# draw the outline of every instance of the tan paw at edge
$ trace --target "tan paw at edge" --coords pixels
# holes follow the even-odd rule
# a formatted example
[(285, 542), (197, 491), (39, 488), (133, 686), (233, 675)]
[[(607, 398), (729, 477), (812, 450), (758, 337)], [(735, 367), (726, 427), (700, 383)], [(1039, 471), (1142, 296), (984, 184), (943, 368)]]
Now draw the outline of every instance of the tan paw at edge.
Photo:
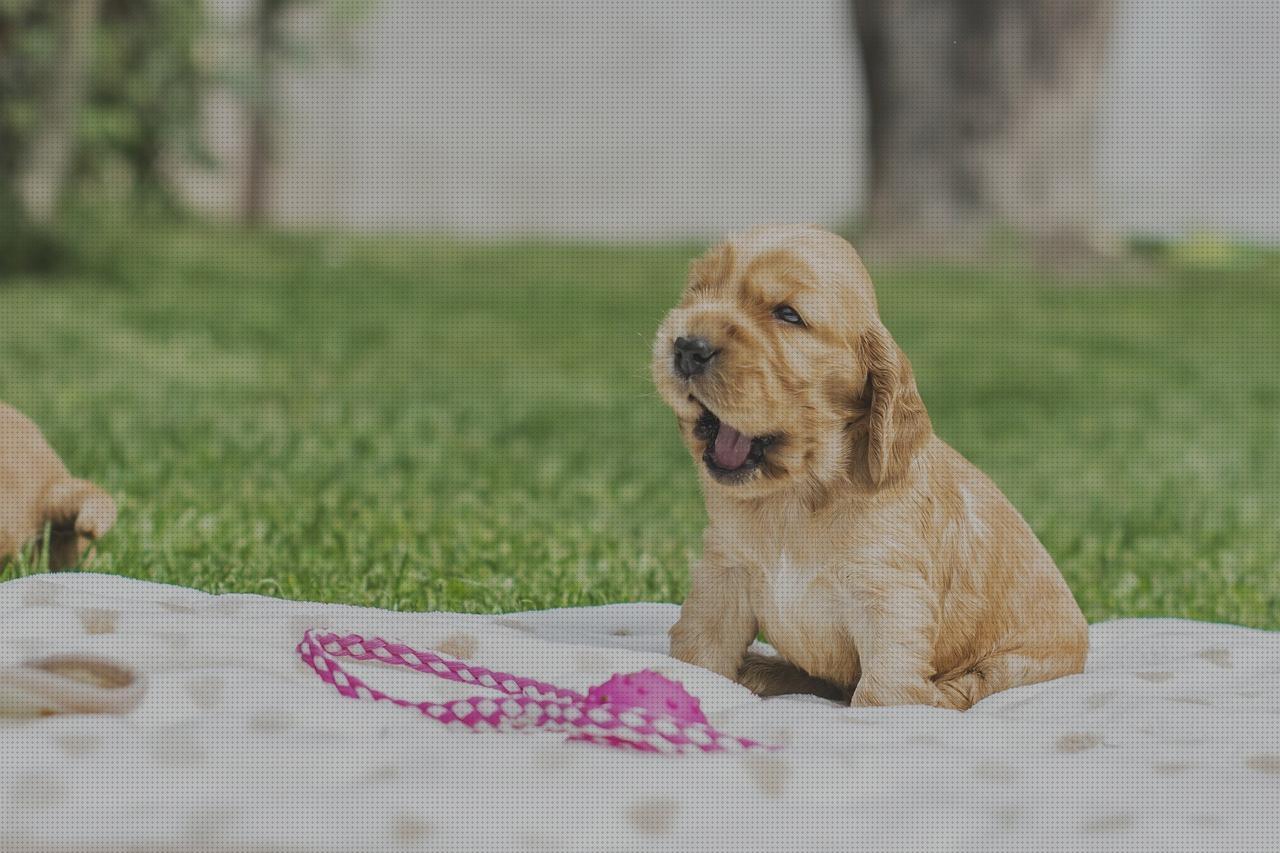
[(111, 496), (94, 487), (85, 500), (77, 517), (76, 532), (90, 539), (99, 539), (108, 533), (115, 523), (117, 515), (117, 507)]

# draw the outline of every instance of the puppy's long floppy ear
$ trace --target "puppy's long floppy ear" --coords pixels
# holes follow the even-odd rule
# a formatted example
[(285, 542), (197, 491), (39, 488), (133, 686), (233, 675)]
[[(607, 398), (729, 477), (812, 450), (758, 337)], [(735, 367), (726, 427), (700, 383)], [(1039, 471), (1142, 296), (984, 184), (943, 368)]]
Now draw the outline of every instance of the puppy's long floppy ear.
[(931, 423), (917, 388), (909, 361), (883, 326), (877, 324), (867, 331), (859, 341), (862, 359), (867, 371), (861, 395), (855, 404), (855, 416), (850, 425), (852, 431), (851, 466), (855, 481), (875, 488), (893, 481), (905, 473), (913, 457), (921, 448), (931, 433)]

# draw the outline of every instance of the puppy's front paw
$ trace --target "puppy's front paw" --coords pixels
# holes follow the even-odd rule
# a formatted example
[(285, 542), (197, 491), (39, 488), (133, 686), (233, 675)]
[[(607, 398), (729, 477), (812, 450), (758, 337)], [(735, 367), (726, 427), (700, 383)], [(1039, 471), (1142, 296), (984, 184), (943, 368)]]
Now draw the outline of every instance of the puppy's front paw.
[(114, 500), (105, 492), (94, 484), (84, 480), (68, 479), (53, 486), (48, 494), (43, 513), (46, 519), (57, 527), (65, 526), (74, 530), (77, 535), (94, 541), (105, 535), (115, 523), (117, 510)]
[(92, 540), (97, 540), (106, 534), (114, 525), (117, 515), (117, 508), (113, 499), (104, 492), (94, 489), (83, 502), (77, 515), (75, 527), (77, 534)]

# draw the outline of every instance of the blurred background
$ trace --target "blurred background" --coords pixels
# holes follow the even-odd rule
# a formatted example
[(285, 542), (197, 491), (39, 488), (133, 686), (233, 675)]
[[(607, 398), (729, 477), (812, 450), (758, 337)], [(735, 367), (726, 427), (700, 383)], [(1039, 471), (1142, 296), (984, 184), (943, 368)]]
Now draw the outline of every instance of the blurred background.
[(1280, 240), (1280, 9), (1265, 0), (1071, 0), (1067, 2), (868, 2), (841, 0), (645, 3), (367, 0), (2, 0), (0, 14), (3, 61), (3, 176), (37, 218), (47, 216), (48, 199), (95, 180), (98, 190), (164, 192), (201, 212), (281, 223), (487, 234), (534, 233), (616, 239), (706, 237), (762, 221), (859, 222), (869, 218), (949, 225), (981, 215), (1022, 226), (1176, 234), (1205, 229), (1252, 239)]
[(782, 2), (410, 0), (0, 0), (0, 397), (30, 413), (76, 469), (121, 493), (126, 509), (96, 568), (212, 588), (409, 607), (495, 609), (645, 598), (679, 600), (703, 519), (692, 466), (646, 380), (650, 334), (679, 291), (686, 262), (724, 232), (768, 221), (813, 221), (848, 235), (871, 260), (886, 321), (912, 358), (938, 433), (993, 475), (1045, 539), (1092, 619), (1127, 613), (1170, 613), (1280, 627), (1280, 112), (1280, 6), (1265, 0), (789, 0)]

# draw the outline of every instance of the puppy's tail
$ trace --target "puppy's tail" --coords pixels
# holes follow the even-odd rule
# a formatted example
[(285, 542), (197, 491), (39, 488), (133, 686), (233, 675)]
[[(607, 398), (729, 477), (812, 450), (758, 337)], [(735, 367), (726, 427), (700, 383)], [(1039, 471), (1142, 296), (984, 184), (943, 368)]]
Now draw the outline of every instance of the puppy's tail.
[(831, 682), (810, 675), (803, 670), (778, 656), (748, 652), (739, 670), (737, 681), (761, 696), (775, 696), (795, 694), (811, 694), (834, 701), (849, 703), (853, 690), (846, 690)]
[(94, 541), (105, 535), (114, 524), (117, 516), (117, 507), (111, 496), (94, 484), (86, 480), (66, 479), (51, 487), (46, 496), (43, 509), (44, 519), (57, 527), (74, 527), (74, 533)]

